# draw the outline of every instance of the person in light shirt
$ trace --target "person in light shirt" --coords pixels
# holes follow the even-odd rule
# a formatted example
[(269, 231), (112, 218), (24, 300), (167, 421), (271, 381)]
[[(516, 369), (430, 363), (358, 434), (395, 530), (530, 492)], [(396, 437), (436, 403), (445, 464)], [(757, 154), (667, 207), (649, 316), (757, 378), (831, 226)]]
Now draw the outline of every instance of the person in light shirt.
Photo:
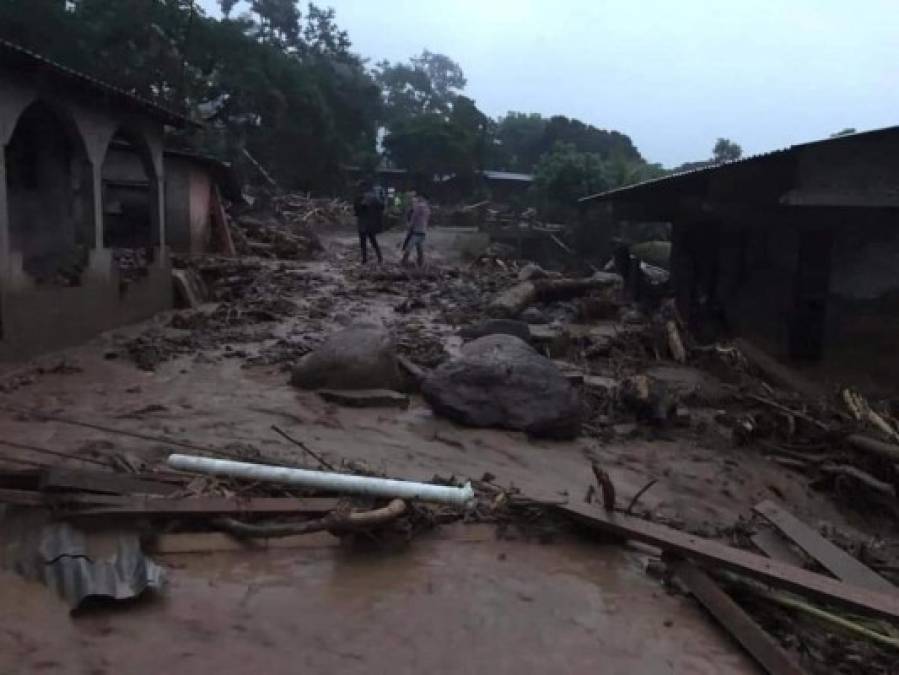
[(424, 264), (424, 245), (431, 212), (426, 194), (420, 192), (414, 196), (409, 222), (409, 232), (403, 251), (402, 264), (406, 265), (414, 246), (417, 257), (417, 265), (421, 268)]

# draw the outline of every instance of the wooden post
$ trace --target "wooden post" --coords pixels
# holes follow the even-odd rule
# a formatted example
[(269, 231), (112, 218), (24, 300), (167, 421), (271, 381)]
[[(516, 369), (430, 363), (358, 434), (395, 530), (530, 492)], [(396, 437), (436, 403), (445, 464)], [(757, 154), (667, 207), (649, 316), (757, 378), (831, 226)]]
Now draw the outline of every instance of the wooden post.
[(10, 239), (9, 226), (10, 228), (5, 155), (6, 149), (6, 145), (0, 145), (0, 284), (5, 279), (9, 265)]

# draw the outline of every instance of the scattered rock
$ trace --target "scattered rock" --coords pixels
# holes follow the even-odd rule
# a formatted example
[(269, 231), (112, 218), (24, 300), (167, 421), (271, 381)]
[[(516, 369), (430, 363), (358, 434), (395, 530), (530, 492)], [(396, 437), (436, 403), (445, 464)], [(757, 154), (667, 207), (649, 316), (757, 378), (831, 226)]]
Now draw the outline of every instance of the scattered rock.
[(461, 358), (447, 363), (436, 369), (423, 382), (423, 395), (436, 412), (462, 424), (478, 427), (494, 427), (525, 431), (533, 435), (557, 438), (575, 438), (580, 431), (582, 410), (577, 392), (552, 362), (539, 354), (521, 339), (508, 335), (489, 335), (463, 346)]
[(518, 279), (521, 281), (527, 281), (547, 278), (549, 275), (543, 268), (535, 263), (529, 263), (521, 268), (518, 273)]
[(620, 312), (619, 320), (624, 324), (629, 324), (631, 325), (644, 323), (645, 317), (640, 310), (633, 308), (625, 308)]
[(402, 380), (397, 361), (395, 343), (389, 332), (382, 328), (369, 326), (357, 326), (342, 330), (329, 336), (321, 346), (300, 359), (292, 371), (291, 385), (306, 389), (338, 389), (342, 390), (375, 389), (397, 389), (401, 387)]
[(348, 391), (340, 390), (322, 389), (317, 392), (325, 401), (348, 407), (362, 408), (379, 407), (385, 407), (408, 408), (410, 400), (408, 396), (395, 391), (383, 389), (372, 389)]
[(523, 321), (528, 324), (537, 325), (542, 325), (550, 323), (550, 319), (546, 314), (536, 307), (529, 307), (521, 313), (519, 317), (521, 321)]
[(521, 321), (506, 319), (488, 319), (472, 325), (467, 326), (460, 330), (460, 336), (466, 340), (472, 340), (491, 335), (501, 334), (514, 336), (527, 342), (531, 337), (531, 333), (528, 324)]

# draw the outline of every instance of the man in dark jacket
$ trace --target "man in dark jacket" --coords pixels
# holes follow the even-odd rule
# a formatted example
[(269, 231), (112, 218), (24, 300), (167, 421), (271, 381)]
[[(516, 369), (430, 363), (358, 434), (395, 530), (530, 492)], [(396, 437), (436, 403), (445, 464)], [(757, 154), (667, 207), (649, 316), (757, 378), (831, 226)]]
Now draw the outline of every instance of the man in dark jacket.
[(383, 257), (376, 237), (383, 227), (383, 214), (385, 205), (369, 182), (363, 186), (364, 191), (358, 194), (354, 202), (354, 212), (356, 216), (363, 264), (367, 264), (367, 243), (370, 241), (377, 257), (379, 264), (383, 263)]

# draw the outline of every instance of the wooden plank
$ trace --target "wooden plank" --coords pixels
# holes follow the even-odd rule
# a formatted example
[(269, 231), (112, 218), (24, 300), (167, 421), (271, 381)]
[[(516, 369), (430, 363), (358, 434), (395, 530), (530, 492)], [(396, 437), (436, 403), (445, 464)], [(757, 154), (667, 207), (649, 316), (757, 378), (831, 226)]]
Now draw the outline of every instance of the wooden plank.
[(876, 592), (899, 595), (899, 590), (895, 586), (859, 561), (820, 535), (794, 516), (770, 500), (766, 500), (752, 508), (779, 529), (784, 535), (836, 577), (847, 583)]
[(220, 190), (217, 184), (213, 184), (210, 197), (210, 213), (212, 217), (213, 226), (217, 231), (218, 238), (221, 251), (225, 256), (236, 257), (236, 250), (232, 239), (227, 216), (224, 210), (223, 203)]
[(709, 575), (689, 561), (677, 560), (668, 564), (674, 575), (690, 592), (753, 657), (770, 675), (800, 675), (804, 672), (774, 638), (764, 631)]
[(322, 514), (335, 510), (341, 501), (335, 498), (261, 498), (239, 499), (219, 497), (198, 497), (177, 499), (143, 498), (134, 498), (128, 503), (110, 507), (98, 508), (79, 511), (71, 514), (76, 517), (91, 516), (165, 516), (204, 515), (209, 516), (231, 514)]
[(339, 545), (341, 539), (327, 532), (318, 532), (279, 538), (244, 540), (222, 533), (215, 532), (211, 533), (183, 533), (158, 535), (149, 545), (149, 552), (155, 554), (185, 554), (223, 552), (247, 552), (277, 549), (333, 547)]
[(175, 493), (183, 488), (177, 484), (136, 478), (130, 476), (96, 471), (88, 471), (57, 467), (51, 467), (43, 471), (40, 482), (40, 490), (64, 490), (69, 489), (90, 492), (117, 494), (150, 494), (165, 495)]
[(797, 553), (788, 543), (774, 531), (769, 529), (765, 529), (750, 537), (751, 542), (768, 557), (797, 567), (803, 568), (805, 565), (805, 561), (801, 554)]
[(899, 619), (899, 595), (873, 592), (867, 589), (850, 585), (825, 576), (804, 570), (748, 552), (664, 526), (617, 513), (609, 513), (586, 504), (570, 504), (556, 507), (562, 513), (598, 530), (625, 538), (646, 543), (700, 562), (722, 567), (804, 595), (852, 609), (862, 613), (894, 620)]

